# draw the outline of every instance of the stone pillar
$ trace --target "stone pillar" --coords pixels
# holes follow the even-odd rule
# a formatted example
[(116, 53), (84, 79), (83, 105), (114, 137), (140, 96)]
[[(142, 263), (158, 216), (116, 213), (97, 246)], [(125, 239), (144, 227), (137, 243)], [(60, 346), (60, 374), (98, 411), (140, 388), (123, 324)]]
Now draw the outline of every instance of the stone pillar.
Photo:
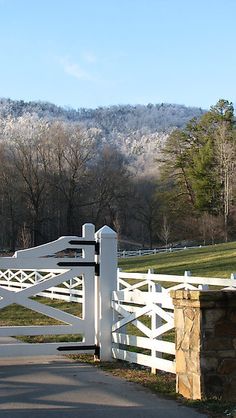
[(191, 399), (199, 399), (216, 397), (225, 400), (236, 401), (236, 290), (212, 291), (178, 290), (171, 292), (175, 311), (176, 343), (176, 391), (185, 397)]

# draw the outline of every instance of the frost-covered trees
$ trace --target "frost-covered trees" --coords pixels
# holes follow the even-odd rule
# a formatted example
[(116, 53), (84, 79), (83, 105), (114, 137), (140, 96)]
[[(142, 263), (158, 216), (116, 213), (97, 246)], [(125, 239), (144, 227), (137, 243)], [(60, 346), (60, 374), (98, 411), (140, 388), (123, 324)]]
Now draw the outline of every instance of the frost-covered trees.
[[(16, 102), (7, 99), (0, 101), (0, 248), (7, 247), (12, 249), (20, 245), (36, 245), (56, 238), (61, 235), (80, 234), (81, 225), (86, 222), (94, 222), (97, 229), (105, 223), (117, 230), (119, 237), (126, 242), (130, 240), (144, 246), (169, 245), (170, 241), (197, 240), (204, 242), (236, 237), (235, 183), (235, 159), (236, 147), (235, 124), (232, 104), (222, 99), (206, 113), (174, 105), (114, 106), (110, 108), (67, 110), (49, 104)], [(183, 128), (183, 122), (192, 116), (197, 116)], [(173, 131), (173, 124), (180, 128)], [(160, 133), (161, 126), (166, 127)]]
[(126, 186), (128, 179), (127, 170), (124, 164), (119, 163), (118, 153), (111, 151), (110, 154), (100, 146), (98, 155), (97, 137), (100, 132), (96, 129), (87, 129), (76, 123), (72, 124), (64, 121), (48, 121), (35, 115), (26, 114), (17, 118), (10, 116), (1, 120), (0, 129), (0, 195), (1, 203), (0, 214), (3, 227), (0, 234), (2, 247), (9, 246), (14, 249), (22, 237), (27, 233), (32, 245), (36, 245), (59, 236), (80, 233), (81, 224), (88, 221), (96, 222), (98, 226), (106, 219), (107, 223), (114, 224), (114, 219), (118, 223), (120, 198), (128, 192)]

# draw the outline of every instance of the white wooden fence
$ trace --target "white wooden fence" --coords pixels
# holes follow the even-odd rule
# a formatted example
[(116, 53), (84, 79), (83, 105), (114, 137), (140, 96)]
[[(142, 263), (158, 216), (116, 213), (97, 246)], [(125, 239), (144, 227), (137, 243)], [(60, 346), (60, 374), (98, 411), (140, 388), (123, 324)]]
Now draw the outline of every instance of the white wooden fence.
[(174, 333), (174, 309), (170, 295), (170, 290), (185, 289), (196, 290), (198, 289), (207, 290), (211, 288), (226, 289), (236, 289), (236, 275), (232, 274), (230, 279), (195, 277), (191, 276), (189, 272), (185, 272), (185, 276), (158, 274), (153, 274), (150, 269), (147, 274), (139, 273), (129, 273), (118, 270), (118, 290), (113, 292), (112, 299), (112, 306), (116, 315), (116, 319), (112, 329), (113, 341), (113, 358), (124, 360), (141, 365), (150, 367), (153, 373), (156, 369), (165, 371), (175, 373), (175, 352)]
[[(111, 353), (113, 358), (124, 360), (151, 368), (153, 372), (160, 370), (175, 373), (174, 317), (172, 300), (170, 296), (170, 291), (180, 289), (223, 289), (227, 288), (236, 289), (236, 275), (232, 274), (230, 279), (195, 277), (186, 272), (184, 276), (177, 275), (153, 274), (151, 270), (146, 273), (129, 273), (118, 270), (116, 286), (115, 270), (116, 266), (116, 235), (109, 227), (104, 227), (94, 235), (94, 227), (85, 224), (82, 237), (64, 237), (52, 243), (36, 248), (17, 252), (14, 257), (6, 257), (0, 258), (0, 309), (14, 303), (24, 306), (63, 322), (65, 325), (33, 327), (0, 327), (0, 336), (15, 335), (34, 335), (68, 333), (85, 334), (84, 342), (88, 344), (98, 344), (101, 349), (102, 359), (111, 359)], [(41, 304), (31, 298), (35, 294), (43, 297), (71, 302), (81, 303), (83, 308), (81, 319)], [(66, 258), (50, 257), (52, 249), (55, 253), (68, 249), (82, 249), (82, 253), (77, 258)], [(21, 344), (23, 354), (34, 350)], [(95, 243), (99, 243), (99, 252), (95, 254)], [(4, 353), (8, 355), (11, 347), (7, 346)], [(4, 351), (4, 347), (0, 346), (0, 356)], [(100, 266), (100, 271), (95, 272), (96, 265)], [(34, 353), (39, 352), (36, 344)]]
[(186, 247), (188, 246), (182, 247), (177, 247), (159, 248), (149, 249), (129, 250), (121, 250), (117, 252), (118, 258), (125, 258), (142, 256), (153, 255), (160, 253), (170, 253), (184, 250), (202, 248), (201, 244), (200, 246), (196, 246)]

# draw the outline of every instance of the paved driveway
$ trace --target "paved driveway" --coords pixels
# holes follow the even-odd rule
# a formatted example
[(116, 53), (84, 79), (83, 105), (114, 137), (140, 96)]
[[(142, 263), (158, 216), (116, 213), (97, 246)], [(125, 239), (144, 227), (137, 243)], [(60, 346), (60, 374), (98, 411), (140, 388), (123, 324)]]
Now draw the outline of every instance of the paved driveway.
[(206, 418), (206, 415), (200, 414), (194, 410), (183, 406), (171, 400), (167, 400), (152, 393), (139, 385), (120, 379), (89, 365), (75, 363), (62, 357), (41, 358), (12, 359), (0, 359), (0, 418), (7, 418), (83, 418), (172, 418)]

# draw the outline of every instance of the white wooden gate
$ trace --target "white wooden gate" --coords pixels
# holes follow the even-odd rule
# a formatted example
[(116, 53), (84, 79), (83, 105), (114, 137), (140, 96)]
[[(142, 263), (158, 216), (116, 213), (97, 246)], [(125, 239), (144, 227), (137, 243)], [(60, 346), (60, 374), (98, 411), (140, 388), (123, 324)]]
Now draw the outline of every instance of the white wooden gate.
[[(32, 313), (36, 312), (53, 319), (54, 325), (0, 325), (0, 357), (7, 356), (17, 356), (40, 355), (81, 351), (86, 352), (91, 349), (104, 360), (111, 360), (111, 333), (106, 330), (111, 329), (112, 315), (110, 304), (111, 293), (116, 287), (116, 233), (106, 226), (100, 229), (96, 234), (92, 224), (84, 224), (82, 237), (72, 236), (62, 237), (55, 241), (31, 249), (17, 251), (13, 257), (0, 257), (0, 323), (2, 323), (3, 309), (13, 304), (30, 309)], [(17, 341), (18, 336), (52, 336), (65, 334), (81, 336), (81, 342), (22, 343)], [(78, 304), (80, 315), (74, 315), (44, 303), (40, 297), (66, 301)], [(4, 337), (15, 337), (12, 343), (4, 344)]]

